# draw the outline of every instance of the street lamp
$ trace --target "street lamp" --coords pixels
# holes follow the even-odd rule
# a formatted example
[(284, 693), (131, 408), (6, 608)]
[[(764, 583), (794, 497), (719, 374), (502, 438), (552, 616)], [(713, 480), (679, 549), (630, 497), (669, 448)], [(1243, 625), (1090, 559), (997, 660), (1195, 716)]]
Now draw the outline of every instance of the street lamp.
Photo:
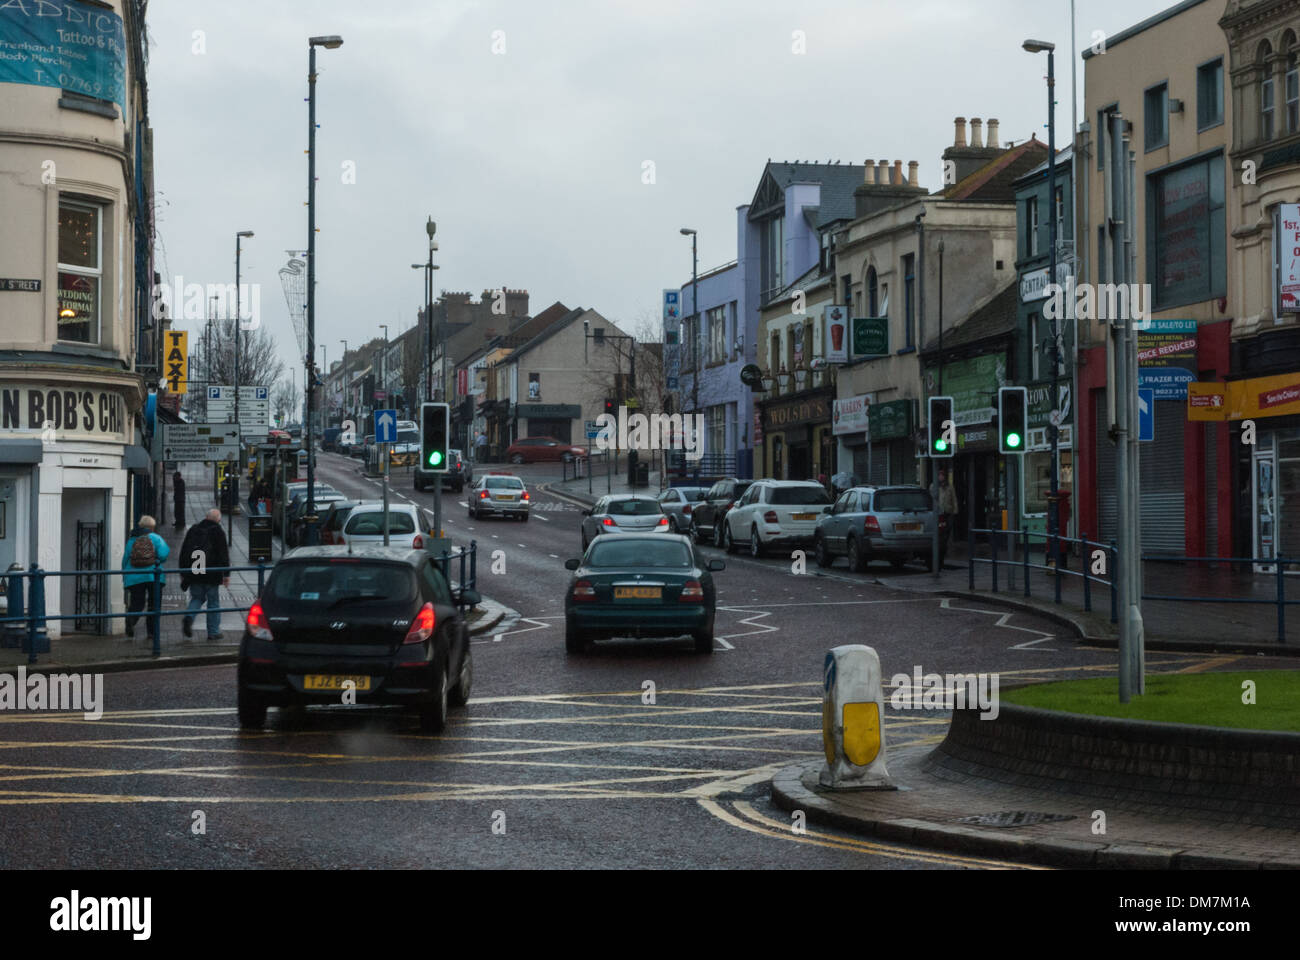
[(307, 481), (306, 502), (303, 514), (305, 524), (305, 545), (317, 545), (317, 535), (314, 496), (314, 437), (312, 412), (315, 386), (315, 278), (316, 264), (315, 255), (316, 241), (315, 208), (316, 179), (315, 168), (316, 112), (316, 48), (336, 49), (342, 45), (343, 39), (336, 35), (309, 37), (309, 98), (308, 204), (307, 299), (306, 388), (306, 421), (304, 433), (307, 452)]
[(685, 236), (690, 236), (692, 244), (692, 340), (691, 348), (692, 361), (692, 414), (698, 413), (698, 390), (699, 368), (698, 358), (699, 350), (699, 332), (698, 285), (697, 231), (692, 228), (682, 227), (679, 232)]
[[(1051, 347), (1052, 383), (1049, 406), (1052, 413), (1047, 428), (1051, 443), (1051, 456), (1048, 529), (1056, 548), (1055, 562), (1059, 571), (1061, 562), (1059, 494), (1059, 423), (1058, 408), (1060, 396), (1058, 383), (1060, 363), (1060, 339), (1057, 316), (1053, 315), (1051, 322), (1052, 343)], [(1049, 282), (1057, 282), (1057, 244), (1055, 198), (1056, 168), (1055, 157), (1054, 43), (1030, 39), (1021, 44), (1024, 50), (1031, 53), (1047, 52), (1048, 56), (1047, 94), (1048, 106), (1048, 206), (1049, 230)]]
[(798, 390), (803, 390), (807, 380), (809, 372), (807, 368), (802, 363), (794, 370), (794, 377)]
[(388, 399), (387, 376), (388, 328), (388, 324), (378, 324), (379, 328), (383, 331), (383, 338), (384, 344), (383, 349), (380, 355), (380, 377), (379, 375), (380, 388), (385, 394), (384, 401), (386, 405)]
[(253, 230), (237, 231), (236, 238), (236, 283), (235, 287), (236, 303), (235, 315), (236, 327), (234, 332), (235, 340), (234, 388), (235, 396), (235, 424), (241, 435), (241, 443), (239, 449), (239, 459), (230, 482), (231, 502), (228, 514), (228, 537), (232, 535), (233, 517), (240, 501), (240, 475), (243, 469), (242, 436), (242, 427), (240, 423), (240, 359), (242, 335), (241, 296), (240, 292), (242, 239), (254, 237)]
[(761, 376), (760, 380), (764, 393), (770, 393), (775, 383), (775, 379), (769, 370), (764, 371)]
[(780, 385), (781, 391), (783, 393), (787, 392), (790, 384), (791, 376), (783, 363), (777, 375), (777, 379)]

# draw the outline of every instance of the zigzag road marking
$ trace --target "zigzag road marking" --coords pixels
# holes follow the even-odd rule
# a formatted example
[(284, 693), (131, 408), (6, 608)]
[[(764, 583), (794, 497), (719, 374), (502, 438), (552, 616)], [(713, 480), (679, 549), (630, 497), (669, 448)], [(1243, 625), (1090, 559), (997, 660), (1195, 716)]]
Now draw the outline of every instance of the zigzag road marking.
[(1031, 649), (1046, 652), (1057, 652), (1058, 648), (1043, 648), (1036, 645), (1055, 638), (1055, 635), (1031, 628), (1015, 626), (1007, 622), (1015, 612), (1002, 613), (994, 611), (952, 606), (949, 598), (943, 598), (940, 604), (941, 608), (951, 610), (974, 613), (999, 617), (993, 626), (1037, 635), (1037, 639), (1014, 645), (1007, 649)]

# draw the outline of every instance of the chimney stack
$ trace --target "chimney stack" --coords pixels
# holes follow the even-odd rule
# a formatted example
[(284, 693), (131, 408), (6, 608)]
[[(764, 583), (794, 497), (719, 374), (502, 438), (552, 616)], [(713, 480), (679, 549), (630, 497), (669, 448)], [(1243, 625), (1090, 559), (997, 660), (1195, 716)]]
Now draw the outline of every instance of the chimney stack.
[(879, 160), (877, 168), (877, 183), (884, 185), (890, 183), (889, 160)]
[(982, 139), (982, 120), (979, 118), (972, 118), (970, 122), (970, 147), (980, 150), (983, 146)]
[(965, 118), (960, 116), (955, 118), (954, 122), (955, 126), (954, 140), (953, 147), (966, 147), (966, 122)]
[(918, 174), (919, 162), (914, 160), (909, 162), (908, 185), (914, 187), (918, 187)]
[(1000, 149), (998, 140), (999, 130), (999, 119), (991, 118), (988, 123), (986, 147), (990, 149)]
[(903, 185), (902, 164), (902, 160), (895, 160), (893, 168), (893, 178), (891, 182), (896, 185)]

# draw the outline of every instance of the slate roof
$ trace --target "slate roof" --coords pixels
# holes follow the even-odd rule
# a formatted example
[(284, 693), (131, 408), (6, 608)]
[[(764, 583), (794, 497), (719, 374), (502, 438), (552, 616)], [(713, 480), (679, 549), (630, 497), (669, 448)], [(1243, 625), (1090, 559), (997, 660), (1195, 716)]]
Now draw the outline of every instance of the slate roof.
[(766, 178), (770, 176), (783, 191), (792, 184), (798, 182), (815, 182), (821, 184), (820, 197), (815, 227), (819, 228), (833, 221), (842, 219), (853, 220), (856, 214), (854, 191), (865, 179), (865, 164), (781, 162), (768, 161), (755, 196), (755, 202)]
[[(945, 355), (954, 349), (1012, 333), (1016, 330), (1018, 320), (1019, 288), (1017, 280), (1012, 279), (1005, 287), (963, 321), (944, 330), (943, 345)], [(939, 340), (937, 334), (924, 346), (923, 354), (937, 353)]]
[[(569, 311), (558, 319), (554, 319), (539, 333), (514, 351), (506, 358), (507, 362), (513, 362), (526, 353), (532, 350), (568, 326), (587, 312), (586, 308), (579, 307)], [(543, 312), (538, 319), (551, 309)]]

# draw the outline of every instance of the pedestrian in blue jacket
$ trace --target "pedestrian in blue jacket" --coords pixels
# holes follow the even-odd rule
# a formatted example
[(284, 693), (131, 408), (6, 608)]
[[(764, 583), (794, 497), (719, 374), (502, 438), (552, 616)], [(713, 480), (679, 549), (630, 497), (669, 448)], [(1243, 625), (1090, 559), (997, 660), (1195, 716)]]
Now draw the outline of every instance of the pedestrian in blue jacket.
[[(127, 608), (126, 627), (128, 638), (134, 638), (135, 625), (142, 612), (156, 609), (161, 597), (156, 602), (152, 597), (154, 578), (153, 570), (155, 563), (162, 564), (167, 558), (171, 550), (164, 540), (155, 532), (156, 522), (152, 516), (145, 515), (140, 518), (139, 524), (132, 532), (126, 544), (122, 562), (124, 573), (123, 581), (127, 594)], [(154, 619), (145, 612), (150, 640), (156, 639)]]

